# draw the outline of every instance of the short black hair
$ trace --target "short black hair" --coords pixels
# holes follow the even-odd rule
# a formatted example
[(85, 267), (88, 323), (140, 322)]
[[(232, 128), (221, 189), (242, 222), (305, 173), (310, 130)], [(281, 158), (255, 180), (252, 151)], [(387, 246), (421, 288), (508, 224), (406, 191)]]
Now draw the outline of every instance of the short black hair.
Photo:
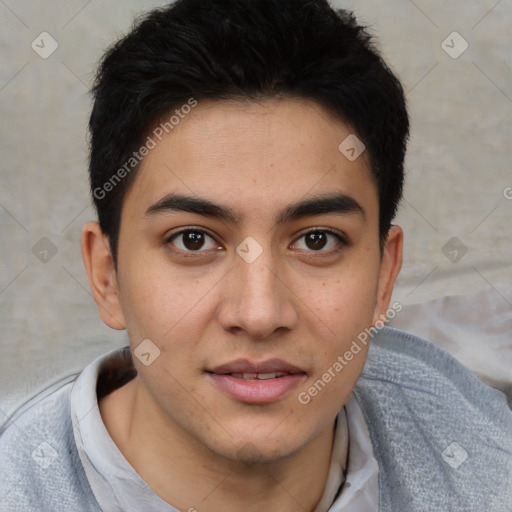
[(108, 237), (113, 257), (116, 262), (123, 199), (136, 174), (153, 130), (166, 116), (170, 119), (163, 127), (169, 132), (175, 123), (170, 117), (174, 112), (181, 115), (203, 99), (226, 99), (259, 100), (276, 97), (292, 97), (315, 101), (352, 128), (366, 146), (379, 197), (379, 239), (381, 251), (402, 196), (404, 177), (403, 167), (409, 130), (409, 121), (403, 89), (398, 79), (380, 56), (366, 27), (359, 25), (351, 11), (333, 9), (326, 0), (178, 0), (168, 6), (154, 10), (138, 21), (130, 32), (107, 51), (100, 64), (92, 92), (94, 103), (90, 119), (90, 162), (89, 167), (91, 191), (102, 231)]

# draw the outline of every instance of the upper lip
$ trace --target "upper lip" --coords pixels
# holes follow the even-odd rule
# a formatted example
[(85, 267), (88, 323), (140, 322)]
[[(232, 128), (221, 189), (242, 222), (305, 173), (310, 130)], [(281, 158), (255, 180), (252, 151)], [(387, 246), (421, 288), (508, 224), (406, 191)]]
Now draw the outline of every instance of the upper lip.
[(305, 371), (298, 367), (280, 359), (270, 359), (259, 362), (254, 362), (247, 359), (239, 359), (220, 365), (208, 371), (208, 372), (218, 374), (245, 373), (272, 373), (276, 372), (287, 373), (305, 373)]

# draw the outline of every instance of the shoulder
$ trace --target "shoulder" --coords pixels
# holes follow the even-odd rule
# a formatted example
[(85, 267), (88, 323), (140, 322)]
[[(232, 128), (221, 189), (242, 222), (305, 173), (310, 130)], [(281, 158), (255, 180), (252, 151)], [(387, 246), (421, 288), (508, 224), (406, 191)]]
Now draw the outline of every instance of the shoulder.
[[(372, 392), (396, 390), (403, 396), (415, 397), (443, 404), (454, 399), (460, 400), (460, 405), (463, 409), (468, 406), (479, 410), (485, 415), (490, 415), (496, 421), (503, 420), (504, 426), (508, 426), (512, 413), (507, 404), (506, 396), (501, 392), (486, 385), (453, 356), (433, 343), (406, 332), (395, 329), (384, 327), (370, 342), (368, 357), (359, 383), (361, 388), (372, 387)], [(424, 410), (425, 403), (421, 403), (420, 411)], [(454, 408), (451, 403), (448, 408)]]
[(380, 471), (381, 497), (384, 503), (397, 503), (409, 509), (423, 497), (430, 507), (438, 506), (440, 510), (480, 511), (479, 506), (494, 504), (490, 509), (498, 511), (512, 510), (512, 414), (504, 394), (484, 384), (452, 356), (432, 343), (407, 333), (386, 327), (372, 339), (366, 364), (354, 391), (365, 417)]
[(23, 411), (7, 422), (0, 434), (0, 511), (31, 511), (50, 510), (54, 511), (75, 510), (99, 511), (90, 489), (76, 448), (70, 411), (70, 393), (73, 383), (65, 382), (43, 397), (35, 397)]

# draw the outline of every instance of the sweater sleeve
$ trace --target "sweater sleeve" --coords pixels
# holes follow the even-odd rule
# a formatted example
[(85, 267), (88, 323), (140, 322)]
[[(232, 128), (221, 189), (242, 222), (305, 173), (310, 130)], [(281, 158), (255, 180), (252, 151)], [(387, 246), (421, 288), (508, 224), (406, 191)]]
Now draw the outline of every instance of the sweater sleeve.
[(71, 384), (67, 384), (33, 405), (17, 418), (11, 421), (0, 437), (0, 512), (101, 512), (86, 478), (74, 441), (70, 411), (70, 396)]
[(503, 393), (484, 384), (452, 356), (432, 343), (401, 331), (386, 328), (373, 339), (366, 365), (354, 391), (363, 411), (379, 466), (380, 510), (416, 512), (425, 510), (459, 512), (512, 512), (512, 412)]

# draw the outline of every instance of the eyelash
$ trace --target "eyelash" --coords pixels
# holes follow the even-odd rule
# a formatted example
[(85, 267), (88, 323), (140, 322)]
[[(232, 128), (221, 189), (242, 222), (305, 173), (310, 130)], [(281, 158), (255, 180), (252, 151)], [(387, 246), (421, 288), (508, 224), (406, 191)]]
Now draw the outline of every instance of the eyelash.
[[(333, 249), (326, 251), (321, 250), (317, 251), (311, 250), (305, 251), (312, 254), (332, 255), (342, 250), (342, 248), (350, 245), (345, 236), (330, 228), (315, 227), (301, 234), (295, 239), (294, 244), (301, 239), (311, 233), (327, 233), (334, 236), (338, 242), (337, 246)], [(174, 233), (165, 240), (165, 245), (173, 245), (172, 243), (174, 239), (188, 232), (201, 233), (215, 240), (213, 236), (206, 231), (202, 229), (192, 227), (188, 227), (178, 232)], [(185, 251), (181, 249), (175, 248), (173, 250), (187, 257), (194, 257), (203, 256), (206, 251), (202, 250), (196, 251)]]

